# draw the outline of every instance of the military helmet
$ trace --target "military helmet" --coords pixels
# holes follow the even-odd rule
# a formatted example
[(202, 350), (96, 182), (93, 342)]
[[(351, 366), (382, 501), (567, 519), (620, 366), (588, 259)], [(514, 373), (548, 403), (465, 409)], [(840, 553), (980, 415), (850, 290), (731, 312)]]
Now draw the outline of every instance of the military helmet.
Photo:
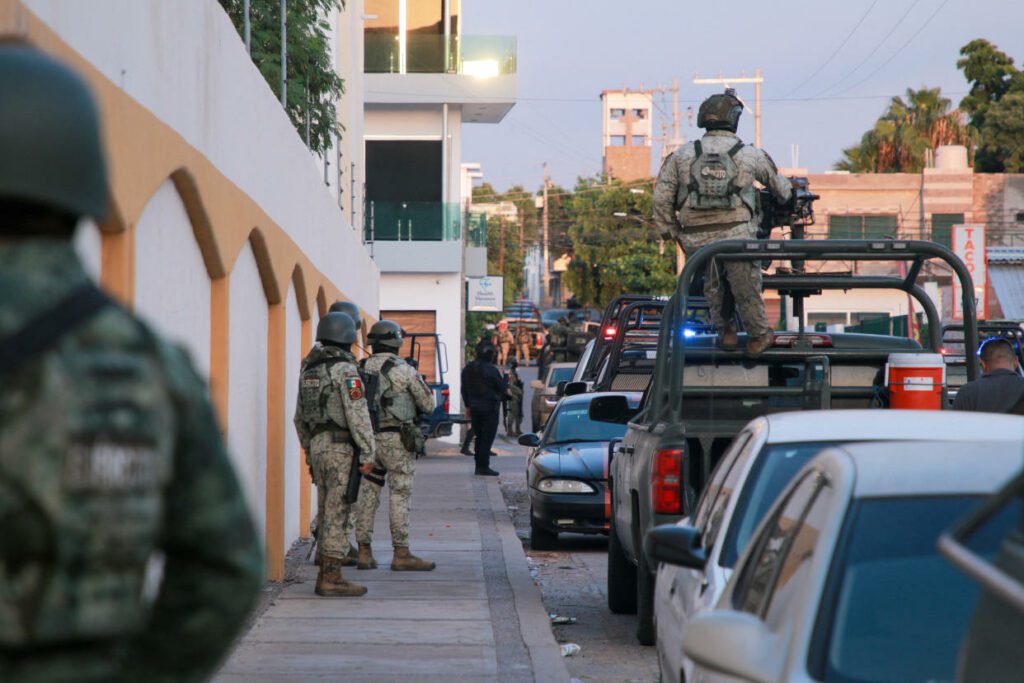
[(709, 130), (724, 129), (735, 133), (738, 127), (739, 118), (743, 110), (743, 104), (736, 95), (734, 89), (728, 88), (725, 93), (712, 95), (703, 102), (699, 108), (697, 126)]
[(339, 300), (330, 306), (329, 312), (339, 312), (348, 314), (352, 319), (357, 330), (361, 329), (362, 324), (362, 320), (359, 308), (358, 306), (351, 302)]
[(397, 350), (402, 346), (403, 340), (403, 334), (401, 326), (396, 322), (389, 320), (381, 320), (373, 325), (367, 336), (369, 343), (374, 346), (378, 345)]
[(0, 200), (13, 200), (55, 208), (74, 217), (88, 216), (101, 221), (106, 215), (108, 202), (107, 169), (100, 140), (98, 111), (86, 83), (66, 66), (30, 46), (15, 42), (0, 42), (0, 191)]
[(357, 335), (357, 329), (353, 320), (347, 313), (339, 312), (330, 312), (321, 318), (317, 326), (316, 335), (316, 341), (341, 345), (350, 345), (356, 341)]

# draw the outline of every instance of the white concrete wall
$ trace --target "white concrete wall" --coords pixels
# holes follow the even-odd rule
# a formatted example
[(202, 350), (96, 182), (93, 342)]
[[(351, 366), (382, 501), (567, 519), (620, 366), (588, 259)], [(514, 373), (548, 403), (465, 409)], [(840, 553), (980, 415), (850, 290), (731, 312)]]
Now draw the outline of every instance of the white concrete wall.
[(135, 243), (136, 272), (135, 310), (166, 336), (184, 345), (189, 351), (200, 373), (205, 377), (209, 376), (211, 327), (210, 306), (210, 281), (184, 205), (172, 181), (168, 179), (159, 187), (146, 206), (136, 226)]
[[(363, 28), (364, 0), (347, 0), (345, 9), (337, 15), (334, 27), (335, 66), (338, 72), (344, 77), (346, 93), (337, 105), (338, 119), (345, 129), (341, 142), (342, 163), (343, 167), (342, 201), (343, 211), (359, 235), (362, 228), (363, 185), (365, 178), (362, 147), (364, 128), (363, 93), (364, 45)], [(353, 200), (353, 173), (355, 177), (355, 196)]]
[[(457, 413), (461, 410), (461, 303), (462, 279), (460, 273), (432, 274), (384, 273), (381, 282), (381, 310), (436, 311), (436, 328), (441, 340), (447, 347), (447, 372), (444, 377), (450, 388), (450, 412)], [(455, 441), (454, 437), (445, 440)]]
[(100, 231), (93, 221), (87, 219), (80, 221), (74, 236), (74, 245), (77, 253), (87, 274), (97, 281), (100, 277), (102, 258), (102, 237)]
[(262, 537), (265, 531), (266, 491), (266, 445), (268, 330), (268, 309), (254, 254), (250, 244), (246, 242), (230, 275), (230, 303), (228, 440), (230, 452), (249, 505)]
[(296, 403), (299, 378), (300, 360), (303, 355), (301, 345), (301, 319), (294, 286), (290, 286), (286, 300), (285, 373), (284, 408), (285, 422), (284, 475), (284, 534), (285, 548), (289, 548), (300, 535), (299, 512), (300, 468), (305, 466), (293, 420)]
[(366, 137), (400, 139), (404, 137), (441, 139), (441, 104), (432, 104), (420, 107), (404, 106), (379, 106), (367, 107), (365, 114), (364, 133)]
[[(845, 291), (837, 290), (826, 290), (820, 295), (806, 298), (804, 304), (805, 314), (816, 313), (884, 313), (894, 316), (906, 315), (908, 311), (908, 297), (905, 293), (894, 290), (862, 290)], [(920, 305), (915, 301), (915, 312), (922, 312)], [(796, 329), (794, 324), (790, 329)]]
[(173, 2), (154, 0), (93, 0), (84, 3), (65, 0), (26, 0), (26, 6), (112, 81), (175, 130), (268, 212), (333, 283), (350, 295), (361, 308), (376, 313), (378, 300), (377, 268), (366, 255), (359, 236), (323, 182), (321, 169), (310, 161), (310, 154), (280, 106), (278, 93), (272, 90), (252, 63), (234, 26), (216, 0)]

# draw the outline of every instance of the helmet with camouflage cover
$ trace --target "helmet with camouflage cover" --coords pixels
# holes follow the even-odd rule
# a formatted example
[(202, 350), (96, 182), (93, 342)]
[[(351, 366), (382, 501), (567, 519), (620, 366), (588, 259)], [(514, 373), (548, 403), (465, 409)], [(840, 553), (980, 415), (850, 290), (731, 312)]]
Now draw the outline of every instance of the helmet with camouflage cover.
[(360, 310), (358, 306), (351, 302), (339, 300), (334, 303), (330, 306), (329, 312), (340, 312), (349, 315), (353, 321), (357, 330), (361, 329), (362, 321)]
[(375, 347), (379, 346), (390, 349), (396, 350), (402, 347), (403, 339), (403, 332), (401, 326), (396, 322), (389, 320), (381, 320), (372, 326), (367, 336), (368, 342)]
[(101, 221), (106, 214), (108, 201), (107, 169), (100, 140), (98, 112), (90, 91), (81, 78), (60, 62), (23, 43), (0, 41), (0, 144), (0, 201), (14, 201), (55, 209), (72, 217), (88, 216)]
[(724, 93), (712, 95), (701, 104), (698, 114), (697, 126), (709, 130), (728, 130), (735, 133), (738, 127), (738, 122), (743, 110), (743, 104), (736, 95), (735, 90), (728, 88)]
[(353, 320), (348, 314), (341, 312), (330, 312), (321, 318), (317, 326), (316, 335), (316, 341), (345, 346), (350, 345), (356, 341), (357, 335), (357, 329)]

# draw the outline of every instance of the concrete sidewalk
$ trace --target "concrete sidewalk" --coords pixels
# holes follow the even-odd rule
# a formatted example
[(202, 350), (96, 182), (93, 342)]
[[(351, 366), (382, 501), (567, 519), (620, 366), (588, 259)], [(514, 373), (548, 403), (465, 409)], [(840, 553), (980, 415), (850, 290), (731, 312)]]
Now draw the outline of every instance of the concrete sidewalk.
[[(434, 681), (567, 682), (570, 678), (554, 639), (540, 593), (531, 578), (521, 543), (510, 520), (497, 479), (472, 476), (473, 460), (432, 441), (431, 456), (417, 462), (411, 520), (411, 548), (416, 555), (438, 562), (435, 572), (391, 572), (391, 551), (384, 499), (377, 516), (374, 550), (381, 568), (369, 571), (345, 570), (345, 577), (369, 588), (366, 597), (339, 599), (318, 598), (313, 591), (317, 568), (310, 562), (300, 565), (296, 581), (285, 587), (242, 639), (216, 681), (306, 681), (349, 680), (364, 683), (390, 681)], [(495, 458), (495, 468), (523, 467), (522, 457)]]

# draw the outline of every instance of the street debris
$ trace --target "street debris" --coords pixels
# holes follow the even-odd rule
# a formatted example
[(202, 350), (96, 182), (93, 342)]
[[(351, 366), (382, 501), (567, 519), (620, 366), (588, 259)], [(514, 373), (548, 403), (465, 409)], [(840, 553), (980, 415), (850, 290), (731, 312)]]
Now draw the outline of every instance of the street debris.
[(562, 657), (570, 657), (574, 656), (580, 652), (581, 650), (580, 646), (574, 643), (566, 643), (561, 646), (561, 653)]
[(549, 616), (551, 624), (556, 625), (569, 625), (577, 623), (577, 618), (569, 616), (561, 616), (555, 613), (550, 613)]

